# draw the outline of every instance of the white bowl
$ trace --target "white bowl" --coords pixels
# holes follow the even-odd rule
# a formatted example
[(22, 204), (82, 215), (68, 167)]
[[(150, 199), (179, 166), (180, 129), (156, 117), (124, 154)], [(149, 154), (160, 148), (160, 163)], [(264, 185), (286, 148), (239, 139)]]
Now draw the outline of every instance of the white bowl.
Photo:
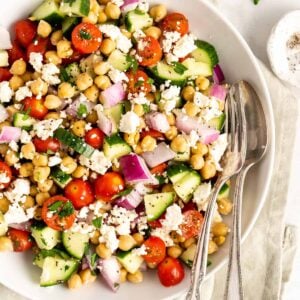
[[(247, 236), (259, 214), (267, 193), (270, 181), (274, 158), (274, 124), (271, 103), (267, 87), (256, 60), (247, 44), (234, 27), (210, 4), (204, 1), (188, 0), (162, 0), (149, 2), (166, 4), (169, 9), (184, 13), (189, 18), (191, 30), (200, 38), (210, 41), (218, 51), (221, 65), (224, 71), (227, 82), (231, 83), (242, 79), (248, 81), (253, 85), (262, 101), (270, 131), (270, 146), (266, 155), (259, 165), (252, 169), (247, 178), (244, 194), (243, 219), (243, 240)], [(0, 282), (19, 293), (31, 299), (40, 300), (47, 300), (60, 299), (69, 300), (96, 299), (114, 300), (139, 299), (147, 300), (172, 298), (184, 292), (188, 287), (190, 278), (187, 271), (185, 278), (181, 284), (171, 288), (165, 288), (160, 284), (155, 272), (147, 272), (143, 283), (135, 285), (129, 284), (122, 285), (116, 294), (110, 291), (103, 282), (99, 279), (93, 284), (72, 292), (63, 286), (56, 286), (48, 288), (42, 288), (38, 285), (40, 273), (39, 268), (32, 266), (32, 257), (28, 254), (0, 253)], [(0, 13), (2, 25), (12, 24), (14, 20), (26, 16), (41, 1), (37, 0), (26, 1), (20, 0), (8, 0)], [(228, 251), (228, 242), (211, 258), (212, 264), (207, 271), (209, 277), (225, 263)]]

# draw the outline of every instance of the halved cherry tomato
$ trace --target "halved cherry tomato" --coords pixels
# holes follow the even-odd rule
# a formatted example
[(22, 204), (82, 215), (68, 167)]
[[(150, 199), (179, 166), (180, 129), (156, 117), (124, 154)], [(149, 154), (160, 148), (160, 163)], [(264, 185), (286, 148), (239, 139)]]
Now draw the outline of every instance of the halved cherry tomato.
[(202, 226), (204, 218), (200, 212), (196, 210), (188, 210), (183, 213), (183, 223), (179, 226), (182, 232), (182, 236), (186, 239), (188, 239), (194, 237), (198, 235)]
[(159, 280), (160, 280), (161, 284), (167, 287), (176, 285), (180, 283), (183, 279), (185, 275), (184, 269), (182, 265), (178, 259), (170, 257), (166, 257), (163, 262), (160, 263), (157, 268)]
[(33, 247), (33, 242), (29, 232), (11, 228), (8, 231), (8, 235), (10, 238), (13, 244), (13, 248), (15, 252), (22, 252), (28, 250)]
[(175, 31), (180, 33), (181, 35), (182, 36), (189, 32), (189, 23), (187, 19), (183, 14), (179, 13), (170, 13), (163, 19), (161, 23), (161, 27), (162, 31), (166, 31), (170, 32), (170, 31), (174, 32)]
[(5, 81), (11, 80), (9, 79), (13, 76), (12, 75), (9, 70), (10, 69), (6, 68), (0, 67), (0, 82)]
[(93, 24), (85, 22), (82, 22), (75, 27), (72, 32), (72, 43), (75, 49), (77, 49), (80, 53), (84, 53), (87, 54), (95, 52), (100, 46), (102, 41), (102, 34), (98, 27)]
[(0, 161), (0, 190), (1, 190), (9, 186), (12, 178), (12, 171), (10, 167), (4, 162)]
[(65, 65), (75, 62), (79, 62), (84, 56), (84, 55), (75, 49), (73, 49), (73, 52), (71, 56), (66, 58), (63, 58), (62, 60), (62, 64)]
[(60, 143), (58, 139), (49, 137), (45, 140), (35, 137), (33, 140), (33, 143), (37, 152), (46, 152), (50, 151), (54, 153), (58, 151), (60, 148)]
[(186, 203), (182, 209), (182, 211), (183, 213), (189, 210), (197, 210), (197, 206), (195, 202), (189, 201), (190, 202)]
[(158, 131), (153, 129), (148, 129), (150, 130), (145, 130), (141, 132), (140, 137), (142, 139), (146, 136), (150, 136), (156, 139), (165, 139), (164, 135), (162, 135), (164, 134)]
[(33, 22), (28, 19), (23, 20), (18, 21), (14, 24), (14, 28), (16, 39), (24, 48), (28, 47), (29, 45), (33, 40), (37, 33), (37, 27), (36, 23)]
[(9, 63), (11, 64), (15, 61), (19, 59), (21, 59), (26, 60), (26, 56), (24, 51), (21, 47), (17, 41), (13, 41), (12, 44), (12, 48), (8, 50), (9, 59)]
[(163, 240), (158, 237), (154, 236), (150, 236), (144, 243), (144, 245), (146, 248), (147, 255), (143, 255), (144, 260), (148, 263), (154, 264), (158, 264), (163, 261), (166, 255), (166, 246)]
[(96, 198), (107, 202), (111, 202), (112, 201), (112, 197), (124, 190), (125, 186), (125, 184), (124, 180), (120, 174), (116, 172), (109, 172), (104, 175), (97, 178), (94, 183)]
[(35, 97), (26, 97), (23, 102), (24, 106), (23, 110), (27, 112), (30, 116), (40, 120), (43, 119), (48, 112), (48, 110), (44, 104), (44, 100), (42, 99), (38, 99)]
[(94, 201), (94, 197), (93, 193), (92, 188), (89, 182), (81, 179), (74, 179), (65, 187), (64, 192), (65, 196), (71, 201), (76, 209), (79, 209), (90, 204)]
[(66, 230), (72, 227), (76, 217), (73, 205), (71, 201), (63, 196), (59, 195), (52, 197), (47, 200), (43, 203), (42, 211), (41, 215), (44, 222), (50, 227), (55, 230), (62, 231)]
[(39, 53), (43, 55), (44, 55), (48, 47), (49, 43), (49, 39), (47, 38), (36, 37), (29, 45), (28, 45), (26, 54), (27, 58), (28, 61), (30, 57), (30, 53), (35, 52)]
[(168, 165), (165, 163), (161, 163), (163, 164), (160, 164), (152, 168), (150, 171), (152, 174), (160, 175), (161, 174), (165, 171)]
[(97, 149), (101, 147), (102, 147), (104, 139), (104, 133), (98, 128), (92, 128), (86, 133), (85, 138), (86, 143)]
[(161, 60), (162, 56), (162, 50), (158, 40), (150, 36), (146, 36), (146, 37), (140, 39), (137, 44), (137, 54), (141, 59), (142, 60), (138, 63), (142, 66), (150, 66), (154, 65)]
[(130, 70), (130, 71), (126, 73), (126, 74), (128, 78), (128, 92), (133, 93), (137, 93), (142, 92), (146, 94), (150, 92), (151, 92), (151, 85), (149, 82), (149, 78), (147, 74), (141, 70), (137, 70), (137, 71)]

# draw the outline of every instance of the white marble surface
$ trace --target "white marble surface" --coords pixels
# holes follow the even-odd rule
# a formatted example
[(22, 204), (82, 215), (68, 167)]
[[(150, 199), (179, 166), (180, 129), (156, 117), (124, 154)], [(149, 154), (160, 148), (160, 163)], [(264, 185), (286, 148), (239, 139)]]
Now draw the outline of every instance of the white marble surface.
[[(260, 0), (259, 5), (255, 6), (252, 4), (252, 0), (214, 0), (219, 8), (231, 21), (241, 33), (249, 44), (255, 55), (263, 61), (269, 67), (266, 49), (266, 45), (269, 34), (274, 24), (286, 13), (292, 10), (300, 9), (300, 0)], [(300, 121), (298, 117), (296, 145), (294, 151), (294, 156), (291, 157), (292, 165), (290, 184), (288, 196), (288, 205), (286, 213), (286, 223), (300, 226), (300, 220), (299, 216), (300, 206), (300, 188), (299, 181), (300, 159)], [(292, 274), (289, 283), (286, 285), (283, 300), (298, 300), (300, 293), (300, 250), (298, 249)], [(298, 105), (300, 109), (300, 89), (290, 87), (294, 94), (298, 97), (299, 101)]]

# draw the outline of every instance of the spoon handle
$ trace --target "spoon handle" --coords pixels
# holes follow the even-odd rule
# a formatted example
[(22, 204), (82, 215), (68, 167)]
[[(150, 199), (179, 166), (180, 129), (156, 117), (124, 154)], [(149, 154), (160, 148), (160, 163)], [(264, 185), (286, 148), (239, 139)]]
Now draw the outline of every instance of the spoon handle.
[(243, 300), (244, 298), (242, 278), (241, 265), (241, 255), (240, 251), (241, 239), (241, 218), (242, 200), (242, 196), (244, 184), (244, 181), (248, 168), (243, 168), (236, 178), (236, 184), (234, 195), (234, 205), (233, 218), (232, 233), (231, 237), (230, 246), (229, 258), (224, 299), (225, 300), (235, 299), (236, 300)]

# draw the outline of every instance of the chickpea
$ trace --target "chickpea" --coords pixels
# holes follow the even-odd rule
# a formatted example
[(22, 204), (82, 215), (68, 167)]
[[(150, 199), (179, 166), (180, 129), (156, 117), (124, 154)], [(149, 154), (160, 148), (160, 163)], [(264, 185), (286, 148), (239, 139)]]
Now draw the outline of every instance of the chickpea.
[(133, 248), (136, 244), (135, 239), (130, 235), (121, 235), (119, 238), (119, 249), (124, 250), (122, 251), (127, 251)]
[(141, 283), (143, 280), (143, 274), (142, 272), (138, 270), (137, 272), (133, 274), (129, 273), (127, 275), (127, 280), (132, 283)]
[(186, 152), (188, 149), (188, 145), (186, 140), (183, 135), (177, 135), (172, 141), (170, 147), (171, 145), (171, 149), (176, 152)]
[(122, 283), (126, 282), (127, 278), (127, 272), (123, 267), (120, 271), (120, 282)]
[(225, 215), (229, 215), (227, 214), (231, 213), (233, 206), (232, 201), (231, 203), (230, 199), (226, 198), (222, 198), (217, 201), (218, 205), (218, 210), (220, 214)]
[(99, 97), (99, 90), (97, 86), (93, 84), (93, 85), (84, 91), (84, 94), (89, 101), (96, 103)]
[(151, 17), (153, 18), (155, 22), (160, 22), (167, 14), (167, 10), (166, 6), (161, 4), (162, 5), (156, 5), (151, 8), (149, 12)]
[(218, 222), (214, 223), (211, 230), (213, 235), (216, 236), (226, 236), (228, 232), (228, 227), (225, 223), (221, 222)]
[(50, 34), (52, 30), (52, 29), (51, 25), (47, 22), (43, 20), (41, 20), (38, 25), (37, 30), (38, 35), (44, 38), (48, 37)]
[(0, 237), (0, 252), (9, 251), (13, 251), (13, 245), (12, 240), (5, 236), (1, 236), (3, 237)]
[(88, 22), (86, 23), (96, 24), (98, 20), (98, 17), (96, 13), (92, 11), (90, 11), (88, 15), (89, 16), (83, 17), (82, 22)]
[(210, 240), (208, 246), (208, 254), (212, 254), (218, 250), (218, 247), (216, 243), (212, 240)]
[(139, 132), (135, 132), (137, 133), (129, 133), (131, 134), (125, 133), (124, 135), (124, 139), (128, 144), (132, 146), (137, 144), (139, 142), (140, 136)]
[(195, 93), (195, 89), (191, 86), (189, 85), (185, 87), (184, 87), (182, 91), (182, 97), (187, 101), (193, 101)]
[(166, 115), (167, 119), (168, 122), (170, 126), (171, 126), (175, 125), (176, 121), (175, 117), (173, 113), (170, 113)]
[(45, 54), (46, 61), (49, 63), (54, 63), (52, 64), (58, 65), (62, 63), (62, 59), (58, 56), (56, 51), (52, 50), (51, 51), (47, 51)]
[(43, 182), (38, 182), (38, 189), (42, 192), (48, 192), (51, 188), (53, 184), (53, 180), (49, 179), (47, 179)]
[(107, 20), (108, 19), (106, 14), (102, 11), (100, 11), (98, 15), (98, 22), (101, 23), (105, 23)]
[(38, 220), (42, 220), (41, 214), (42, 212), (42, 208), (41, 207), (37, 207), (34, 212), (34, 219)]
[(220, 246), (224, 244), (226, 240), (226, 237), (224, 236), (216, 236), (218, 237), (214, 237), (213, 240), (218, 246)]
[(146, 264), (149, 269), (156, 269), (157, 268), (157, 264), (153, 263), (146, 263)]
[(107, 3), (111, 1), (112, 0), (98, 0), (98, 2), (102, 5), (106, 5)]
[(58, 192), (57, 184), (56, 186), (54, 183), (49, 191), (50, 195), (53, 196), (57, 194)]
[(176, 243), (183, 243), (185, 240), (185, 238), (177, 233), (176, 231), (172, 231), (170, 234), (171, 237), (175, 244)]
[(151, 26), (149, 27), (144, 31), (146, 35), (146, 36), (150, 36), (156, 39), (157, 40), (159, 39), (162, 33), (160, 28), (155, 26)]
[(31, 83), (30, 88), (33, 94), (38, 96), (40, 97), (46, 95), (48, 90), (48, 84), (40, 78), (38, 78)]
[(38, 192), (38, 190), (36, 186), (32, 185), (30, 187), (30, 195), (32, 196), (36, 196)]
[(42, 167), (35, 167), (33, 171), (33, 180), (37, 182), (43, 182), (47, 179), (50, 174), (50, 167), (46, 166)]
[(144, 153), (143, 152), (142, 148), (140, 144), (138, 144), (134, 149), (135, 153), (139, 155), (140, 154)]
[(198, 76), (195, 81), (196, 86), (200, 89), (198, 90), (203, 90), (201, 91), (208, 89), (209, 85), (210, 85), (210, 81), (206, 78), (202, 76)]
[(32, 163), (31, 162), (27, 162), (27, 163), (22, 164), (19, 170), (19, 173), (21, 177), (29, 177), (33, 175), (33, 171), (34, 167)]
[(162, 188), (162, 192), (174, 192), (174, 189), (172, 184), (165, 184)]
[(76, 273), (72, 275), (67, 282), (69, 290), (70, 289), (77, 289), (81, 287), (82, 286), (82, 282), (81, 277), (77, 274)]
[(28, 81), (32, 80), (32, 73), (28, 71), (27, 71), (21, 76), (23, 77), (21, 77), (24, 82), (28, 82)]
[(107, 4), (104, 10), (104, 11), (108, 18), (116, 20), (120, 17), (121, 13), (121, 11), (119, 7), (117, 5), (110, 2), (108, 3)]
[(142, 105), (140, 104), (134, 104), (133, 109), (134, 112), (140, 117), (142, 117), (144, 114), (144, 109)]
[(80, 271), (79, 275), (81, 279), (83, 284), (86, 284), (94, 282), (96, 280), (97, 276), (92, 274), (90, 269), (88, 267), (87, 269), (83, 269), (85, 270)]
[(69, 174), (73, 173), (76, 169), (77, 168), (77, 164), (75, 160), (71, 157), (69, 156), (67, 156), (63, 158), (61, 164), (61, 168), (65, 173)]
[(148, 93), (146, 96), (147, 100), (152, 103), (155, 102), (155, 97), (153, 93)]
[(95, 63), (94, 67), (94, 71), (96, 75), (104, 75), (110, 70), (110, 66), (108, 62), (100, 61), (96, 63)]
[(64, 82), (60, 84), (58, 88), (58, 97), (61, 98), (71, 98), (73, 97), (75, 93), (75, 89), (74, 88), (71, 84), (67, 82)]
[(193, 117), (194, 117), (200, 112), (200, 108), (195, 104), (192, 102), (187, 102), (184, 106), (184, 108), (188, 116)]
[(89, 175), (89, 171), (88, 169), (84, 167), (79, 165), (72, 174), (73, 177), (76, 178), (81, 178), (85, 176), (88, 176)]
[(216, 175), (216, 168), (215, 164), (211, 161), (210, 160), (206, 160), (203, 167), (200, 171), (202, 178), (205, 180), (212, 178)]
[(193, 169), (198, 170), (202, 169), (204, 165), (204, 160), (203, 156), (202, 156), (198, 154), (193, 154), (195, 155), (192, 155), (190, 159), (190, 163)]
[(100, 232), (97, 230), (93, 233), (93, 235), (94, 236), (90, 237), (90, 242), (95, 245), (98, 245), (99, 243)]
[(44, 167), (48, 165), (48, 156), (46, 154), (36, 153), (32, 161), (33, 165), (36, 166), (44, 166)]
[(186, 249), (190, 247), (191, 245), (196, 243), (196, 239), (193, 237), (191, 238), (190, 238), (183, 242), (183, 244), (182, 244), (185, 249), (186, 247)]
[(56, 46), (59, 41), (63, 38), (63, 34), (62, 30), (58, 30), (54, 32), (51, 35), (50, 40), (52, 45)]
[(88, 114), (86, 118), (86, 121), (93, 124), (96, 124), (98, 120), (98, 116), (96, 111), (94, 110)]
[(62, 100), (58, 97), (55, 95), (51, 95), (51, 94), (46, 96), (44, 104), (46, 108), (51, 109), (56, 109), (60, 107), (62, 103)]
[(41, 193), (37, 193), (36, 198), (35, 196), (36, 201), (39, 206), (42, 206), (45, 201), (50, 198), (50, 194), (47, 192), (39, 192)]
[(96, 252), (100, 258), (106, 259), (110, 258), (112, 254), (110, 249), (106, 247), (106, 245), (102, 243), (100, 243), (96, 248)]
[(10, 202), (6, 197), (2, 196), (0, 199), (0, 212), (4, 214), (8, 211), (10, 203)]
[(23, 75), (26, 71), (26, 63), (23, 59), (19, 59), (15, 61), (14, 61), (10, 69), (10, 73), (14, 75)]
[(170, 128), (166, 133), (165, 131), (165, 135), (168, 140), (172, 140), (178, 135), (178, 131), (176, 126), (170, 126)]
[(67, 40), (61, 40), (59, 41), (58, 41), (56, 46), (57, 48), (57, 54), (59, 58), (66, 58), (70, 57), (73, 53), (73, 48), (72, 50), (71, 42)]
[(6, 144), (0, 144), (0, 153), (1, 155), (5, 155), (8, 150), (9, 150), (9, 146)]
[(114, 51), (116, 47), (116, 43), (111, 39), (109, 38), (107, 38), (103, 40), (101, 44), (100, 49), (101, 53), (107, 56)]
[(131, 236), (133, 237), (135, 241), (138, 246), (142, 245), (144, 241), (144, 238), (142, 234), (138, 233), (135, 233)]
[(174, 246), (170, 246), (172, 247), (167, 248), (167, 253), (170, 257), (177, 258), (182, 254), (182, 248), (180, 246), (176, 245)]
[(23, 205), (24, 209), (28, 209), (34, 206), (35, 205), (35, 201), (33, 197), (28, 195), (27, 194), (26, 199)]
[(60, 119), (60, 114), (57, 112), (51, 112), (47, 114), (44, 118), (45, 120), (54, 119), (56, 120)]
[(85, 128), (86, 122), (84, 120), (81, 120), (74, 122), (72, 126), (71, 127), (72, 132), (77, 136), (82, 137), (84, 137), (85, 133)]
[(13, 75), (9, 81), (10, 88), (14, 91), (15, 91), (20, 88), (20, 87), (24, 85), (24, 81), (21, 76), (14, 75), (14, 77)]
[(84, 72), (86, 73), (82, 73), (77, 76), (76, 81), (77, 88), (81, 91), (83, 91), (92, 86), (93, 84), (93, 80), (91, 76), (88, 73)]
[(156, 148), (157, 144), (156, 140), (152, 137), (148, 135), (144, 137), (141, 142), (141, 147), (143, 152), (149, 151), (153, 151)]
[[(99, 89), (104, 90), (111, 86), (111, 82), (108, 76), (104, 75), (100, 75), (100, 76), (95, 77), (94, 82)], [(100, 102), (101, 100), (101, 94), (100, 96)]]
[(37, 80), (35, 79), (41, 78), (41, 73), (40, 73), (36, 71), (33, 73), (32, 74), (32, 80)]
[(19, 161), (18, 153), (17, 153), (14, 151), (8, 150), (5, 156), (5, 161), (9, 166), (13, 166), (14, 165)]
[(207, 154), (208, 152), (208, 147), (202, 143), (201, 142), (197, 142), (195, 147), (193, 148), (192, 149), (192, 153), (194, 154), (198, 154), (203, 156)]

